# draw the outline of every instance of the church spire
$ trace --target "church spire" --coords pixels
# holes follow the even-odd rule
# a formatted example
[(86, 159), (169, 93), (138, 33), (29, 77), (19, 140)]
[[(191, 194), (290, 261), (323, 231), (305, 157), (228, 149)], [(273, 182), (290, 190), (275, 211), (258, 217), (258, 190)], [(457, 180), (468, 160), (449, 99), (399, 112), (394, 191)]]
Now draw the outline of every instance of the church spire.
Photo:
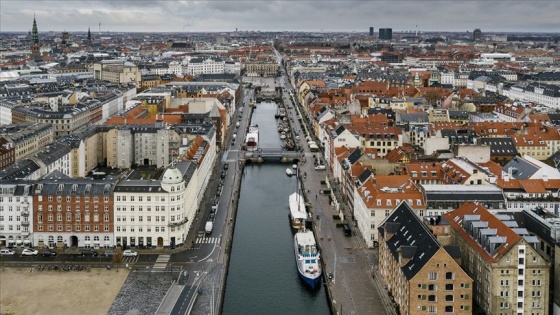
[(32, 29), (32, 41), (34, 44), (38, 44), (39, 43), (38, 32), (36, 20), (35, 15), (34, 14), (34, 17)]
[(32, 29), (31, 38), (32, 39), (31, 44), (31, 55), (34, 59), (40, 56), (40, 49), (38, 31), (35, 15), (34, 16), (33, 25)]
[(91, 39), (91, 34), (90, 27), (88, 27), (88, 31), (87, 38), (88, 43), (91, 44), (92, 38)]

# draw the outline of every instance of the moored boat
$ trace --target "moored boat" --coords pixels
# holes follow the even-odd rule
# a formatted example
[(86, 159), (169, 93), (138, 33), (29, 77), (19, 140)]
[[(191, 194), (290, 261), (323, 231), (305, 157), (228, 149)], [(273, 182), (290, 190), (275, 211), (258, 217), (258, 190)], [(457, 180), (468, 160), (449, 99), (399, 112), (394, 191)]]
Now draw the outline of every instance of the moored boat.
[(303, 282), (313, 289), (317, 288), (321, 282), (322, 269), (320, 262), (320, 256), (313, 233), (310, 231), (299, 231), (294, 236), (294, 247), (296, 263), (299, 275)]
[(298, 193), (294, 193), (289, 196), (289, 200), (290, 218), (291, 224), (294, 229), (298, 230), (304, 226), (307, 218), (307, 214), (303, 197)]
[(293, 175), (293, 171), (289, 168), (287, 168), (286, 171), (286, 175), (290, 177)]
[(258, 145), (259, 135), (258, 125), (254, 125), (256, 126), (250, 126), (246, 136), (245, 146), (247, 151), (255, 151), (258, 149)]

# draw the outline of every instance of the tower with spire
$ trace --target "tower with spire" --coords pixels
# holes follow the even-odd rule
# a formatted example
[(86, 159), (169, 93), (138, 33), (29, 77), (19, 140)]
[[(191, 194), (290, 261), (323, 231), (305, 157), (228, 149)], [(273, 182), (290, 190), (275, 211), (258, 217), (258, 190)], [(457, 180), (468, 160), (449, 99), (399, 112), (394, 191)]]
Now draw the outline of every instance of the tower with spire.
[(90, 28), (88, 26), (88, 30), (87, 39), (88, 44), (91, 44), (92, 40)]
[(40, 56), (40, 50), (39, 41), (38, 30), (35, 15), (34, 17), (32, 30), (31, 37), (31, 57), (36, 58)]

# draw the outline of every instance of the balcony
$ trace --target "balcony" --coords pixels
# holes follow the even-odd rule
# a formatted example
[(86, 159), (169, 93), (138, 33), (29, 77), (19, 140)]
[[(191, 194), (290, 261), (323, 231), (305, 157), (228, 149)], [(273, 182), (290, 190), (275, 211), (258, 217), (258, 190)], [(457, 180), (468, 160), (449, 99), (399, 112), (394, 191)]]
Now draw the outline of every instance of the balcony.
[(22, 212), (21, 210), (21, 215), (26, 217), (29, 216), (29, 211), (27, 210), (23, 210)]
[(29, 226), (30, 222), (28, 221), (22, 221), (21, 224), (23, 226)]

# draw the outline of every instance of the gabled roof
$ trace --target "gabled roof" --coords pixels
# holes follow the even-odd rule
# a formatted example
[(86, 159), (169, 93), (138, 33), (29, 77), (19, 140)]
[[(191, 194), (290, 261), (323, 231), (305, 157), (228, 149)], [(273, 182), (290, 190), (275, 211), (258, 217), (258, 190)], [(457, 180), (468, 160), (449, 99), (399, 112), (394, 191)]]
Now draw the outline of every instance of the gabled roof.
[(467, 202), (458, 208), (443, 215), (448, 221), (451, 227), (476, 251), (488, 262), (493, 263), (498, 262), (522, 237), (513, 230), (518, 226), (508, 215), (501, 216), (501, 219), (495, 216), (491, 213), (482, 205), (474, 202)]
[(393, 235), (385, 242), (395, 261), (399, 262), (399, 250), (403, 257), (410, 260), (401, 267), (404, 276), (409, 280), (413, 278), (441, 247), (441, 246), (428, 228), (423, 224), (418, 216), (413, 211), (406, 202), (402, 202), (396, 208), (378, 229), (383, 238), (387, 240), (389, 233)]

